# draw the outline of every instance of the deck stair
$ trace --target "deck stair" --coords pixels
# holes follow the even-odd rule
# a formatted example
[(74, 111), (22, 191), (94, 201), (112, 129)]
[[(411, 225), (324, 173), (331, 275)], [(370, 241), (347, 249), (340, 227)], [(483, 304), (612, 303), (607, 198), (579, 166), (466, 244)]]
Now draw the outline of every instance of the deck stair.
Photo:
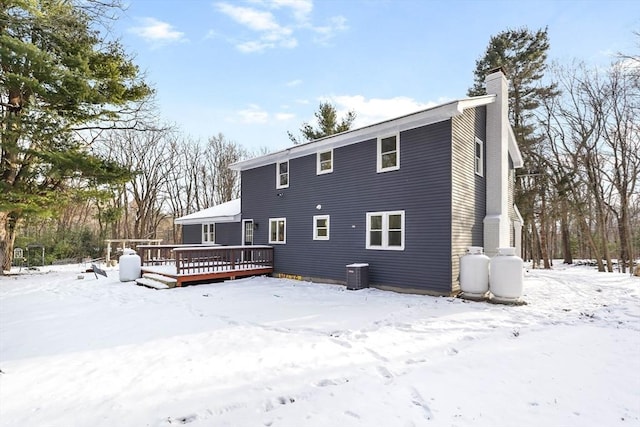
[(177, 279), (169, 277), (154, 273), (144, 273), (142, 277), (136, 280), (136, 284), (156, 289), (167, 289), (175, 287), (177, 284)]

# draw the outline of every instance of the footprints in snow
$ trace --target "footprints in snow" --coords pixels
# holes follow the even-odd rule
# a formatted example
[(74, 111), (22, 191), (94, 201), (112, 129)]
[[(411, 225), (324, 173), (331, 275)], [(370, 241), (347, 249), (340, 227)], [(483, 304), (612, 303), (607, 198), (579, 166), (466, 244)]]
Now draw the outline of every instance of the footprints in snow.
[(270, 412), (277, 408), (280, 405), (286, 405), (295, 403), (296, 399), (290, 396), (279, 396), (279, 397), (265, 401), (262, 406), (264, 412)]

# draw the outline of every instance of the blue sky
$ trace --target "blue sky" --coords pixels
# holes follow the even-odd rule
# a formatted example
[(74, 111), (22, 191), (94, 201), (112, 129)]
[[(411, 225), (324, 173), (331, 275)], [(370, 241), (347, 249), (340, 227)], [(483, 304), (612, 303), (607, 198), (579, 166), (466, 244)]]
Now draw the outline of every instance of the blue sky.
[(321, 100), (330, 100), (342, 113), (353, 109), (357, 114), (356, 127), (394, 117), (464, 96), (472, 84), (475, 62), (484, 52), (491, 36), (510, 28), (528, 27), (531, 31), (548, 26), (551, 47), (549, 59), (567, 64), (575, 59), (602, 66), (612, 62), (617, 52), (640, 53), (640, 38), (632, 33), (640, 31), (640, 1), (490, 1), (390, 0), (130, 0), (127, 10), (113, 29), (157, 91), (157, 101), (163, 120), (177, 124), (184, 134), (203, 141), (219, 133), (251, 150), (266, 147), (273, 150), (290, 146), (286, 131), (297, 133), (303, 121), (312, 121)]

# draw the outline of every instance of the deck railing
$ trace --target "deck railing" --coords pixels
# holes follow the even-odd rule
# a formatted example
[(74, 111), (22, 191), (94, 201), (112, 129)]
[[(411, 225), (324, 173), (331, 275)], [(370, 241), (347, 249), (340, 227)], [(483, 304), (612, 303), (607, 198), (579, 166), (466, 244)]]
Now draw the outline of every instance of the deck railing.
[(174, 250), (180, 248), (191, 248), (195, 247), (202, 248), (209, 248), (220, 247), (220, 245), (185, 244), (160, 244), (156, 245), (137, 245), (137, 254), (141, 257), (141, 266), (168, 265), (174, 265), (176, 261)]
[(273, 248), (269, 246), (254, 245), (250, 246), (201, 246), (175, 247), (173, 250), (177, 274), (201, 274), (221, 272), (232, 270), (251, 270), (273, 268)]

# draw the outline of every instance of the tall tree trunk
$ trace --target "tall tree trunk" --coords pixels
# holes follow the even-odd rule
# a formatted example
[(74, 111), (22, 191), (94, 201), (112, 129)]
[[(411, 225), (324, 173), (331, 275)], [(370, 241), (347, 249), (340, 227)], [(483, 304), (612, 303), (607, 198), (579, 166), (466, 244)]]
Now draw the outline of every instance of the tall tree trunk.
[(620, 253), (618, 263), (622, 273), (626, 273), (627, 262), (631, 269), (631, 248), (630, 229), (628, 225), (629, 221), (626, 209), (621, 209), (620, 215), (616, 215), (620, 244)]
[(15, 231), (18, 221), (16, 217), (10, 212), (1, 211), (0, 214), (0, 262), (1, 266), (0, 271), (0, 275), (3, 275), (5, 271), (10, 271), (13, 258), (13, 253), (16, 233)]
[(550, 269), (551, 267), (549, 259), (548, 249), (547, 232), (546, 209), (546, 196), (544, 192), (542, 192), (541, 197), (540, 224), (540, 231), (539, 235), (540, 253), (543, 263), (544, 269)]
[(588, 244), (592, 254), (596, 261), (599, 272), (604, 272), (605, 270), (602, 258), (603, 258), (595, 243), (589, 227), (585, 219), (581, 218), (579, 221), (584, 235), (587, 239)]
[(602, 248), (601, 252), (604, 259), (606, 263), (608, 272), (613, 272), (613, 266), (609, 249), (607, 236), (606, 229), (606, 216), (603, 211), (604, 209), (600, 207), (596, 207), (598, 221), (597, 228), (601, 242)]
[(566, 200), (563, 199), (561, 202), (561, 228), (562, 240), (563, 264), (573, 264), (573, 261), (571, 247), (570, 234), (568, 216), (568, 209)]
[(533, 268), (539, 268), (540, 264), (540, 256), (541, 252), (540, 239), (540, 235), (536, 225), (534, 221), (531, 222), (532, 234), (532, 262)]

